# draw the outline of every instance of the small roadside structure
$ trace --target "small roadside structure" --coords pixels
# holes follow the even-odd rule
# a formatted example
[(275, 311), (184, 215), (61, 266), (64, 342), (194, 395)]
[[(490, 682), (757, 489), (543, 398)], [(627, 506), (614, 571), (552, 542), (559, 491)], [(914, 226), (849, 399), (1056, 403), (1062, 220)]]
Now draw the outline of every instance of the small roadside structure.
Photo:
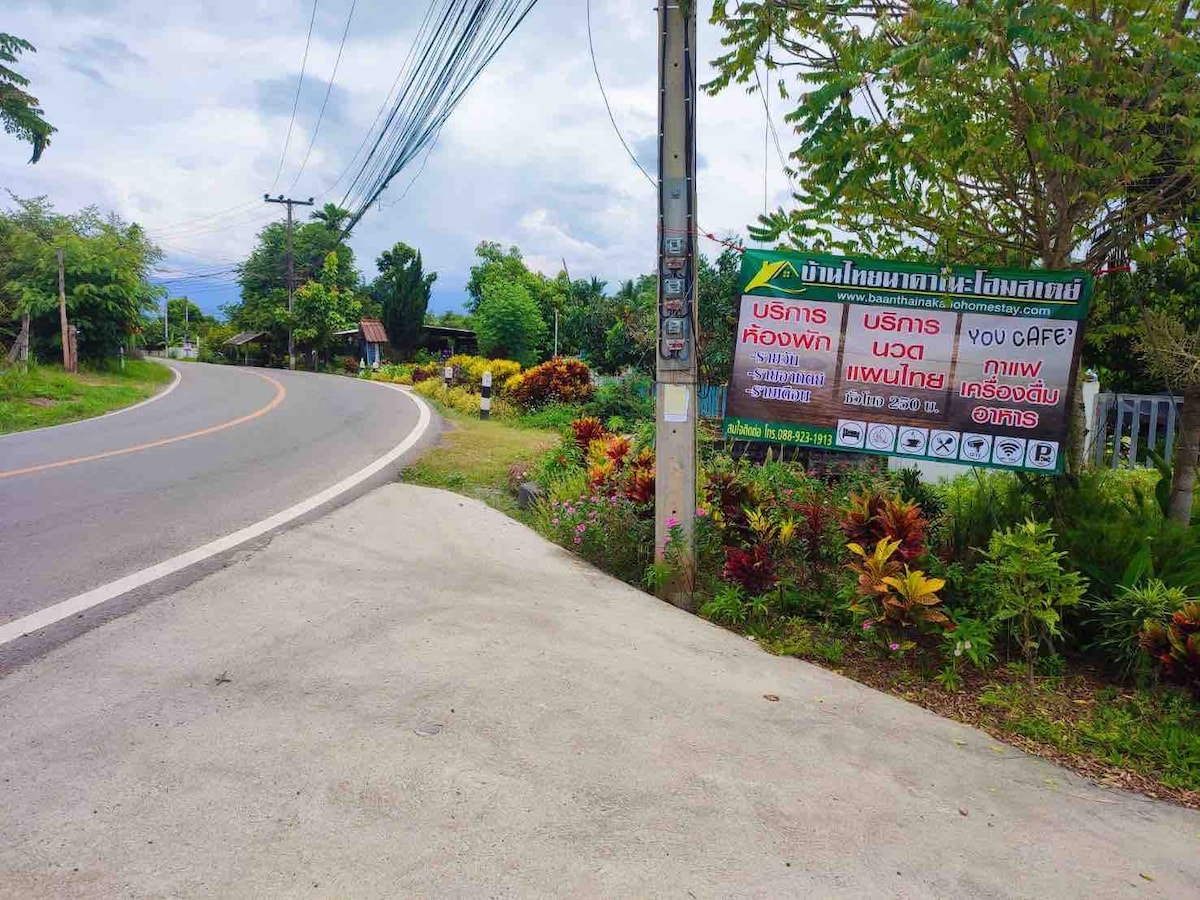
[(471, 355), (477, 352), (478, 344), (477, 336), (475, 330), (428, 324), (422, 330), (421, 347), (435, 354), (449, 355), (455, 353)]
[(357, 333), (361, 358), (366, 361), (367, 366), (375, 368), (382, 362), (386, 349), (389, 345), (388, 338), (381, 320), (366, 318), (360, 321)]
[(227, 353), (231, 351), (235, 361), (241, 356), (243, 364), (249, 365), (251, 360), (251, 351), (254, 351), (253, 356), (256, 361), (260, 358), (266, 344), (269, 343), (270, 337), (266, 331), (249, 331), (238, 333), (224, 343)]

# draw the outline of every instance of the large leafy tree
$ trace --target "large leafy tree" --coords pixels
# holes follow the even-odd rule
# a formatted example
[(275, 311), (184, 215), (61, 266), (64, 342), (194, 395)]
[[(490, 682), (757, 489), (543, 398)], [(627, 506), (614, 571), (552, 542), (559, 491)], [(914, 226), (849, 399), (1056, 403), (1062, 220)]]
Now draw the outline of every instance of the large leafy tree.
[(307, 282), (295, 291), (292, 325), (296, 343), (322, 353), (327, 350), (336, 332), (354, 327), (361, 312), (361, 304), (351, 288), (344, 286), (339, 271), (339, 258), (336, 251), (330, 251), (326, 256), (320, 277)]
[(480, 261), (471, 268), (467, 287), (468, 299), (466, 304), (468, 312), (474, 313), (483, 300), (485, 285), (500, 280), (521, 285), (536, 303), (544, 320), (548, 322), (552, 321), (554, 309), (562, 307), (569, 285), (564, 275), (551, 279), (539, 272), (532, 272), (526, 264), (519, 249), (514, 246), (504, 250), (498, 242), (483, 241), (476, 247), (475, 252)]
[(40, 355), (51, 356), (55, 347), (61, 349), (61, 334), (58, 311), (58, 269), (56, 253), (60, 248), (64, 254), (65, 291), (68, 317), (77, 328), (81, 358), (97, 358), (115, 354), (120, 343), (139, 331), (145, 314), (154, 310), (162, 289), (151, 284), (147, 276), (162, 254), (139, 226), (89, 207), (72, 215), (58, 214), (44, 197), (28, 199), (15, 198), (15, 209), (0, 213), (0, 307), (11, 330), (11, 317), (27, 311), (31, 316), (34, 351)]
[(376, 263), (379, 274), (371, 284), (370, 293), (380, 308), (383, 323), (391, 345), (408, 358), (419, 343), (433, 284), (438, 274), (424, 272), (420, 252), (400, 241), (390, 249), (381, 254)]
[(0, 119), (5, 131), (32, 145), (31, 163), (37, 163), (50, 142), (50, 136), (57, 130), (45, 120), (37, 99), (25, 90), (30, 84), (29, 79), (16, 72), (9, 64), (15, 64), (22, 52), (36, 52), (36, 48), (27, 41), (9, 34), (0, 33)]
[[(241, 289), (241, 301), (222, 308), (225, 315), (241, 329), (271, 331), (275, 346), (286, 346), (287, 312), (286, 258), (286, 224), (274, 221), (260, 231), (256, 246), (250, 255), (238, 268), (238, 278)], [(326, 227), (321, 220), (294, 226), (293, 247), (295, 282), (297, 286), (322, 279), (328, 254), (335, 253), (337, 257), (336, 287), (352, 294), (359, 288), (360, 279), (355, 265), (353, 252), (342, 240), (340, 232)]]
[(480, 351), (489, 357), (513, 359), (526, 367), (536, 362), (547, 335), (547, 327), (537, 304), (523, 285), (496, 278), (484, 285), (482, 299), (474, 314)]
[[(1156, 232), (1174, 232), (1181, 197), (1194, 193), (1200, 132), (1200, 48), (1191, 0), (1121, 0), (1038, 3), (1021, 0), (862, 2), (831, 3), (818, 0), (719, 0), (712, 16), (726, 31), (711, 91), (755, 80), (757, 65), (764, 65), (784, 97), (796, 100), (789, 116), (800, 142), (793, 156), (798, 178), (794, 209), (762, 217), (756, 237), (885, 253), (922, 253), (942, 259), (1063, 267), (1097, 266)], [(777, 76), (794, 70), (796, 82)]]

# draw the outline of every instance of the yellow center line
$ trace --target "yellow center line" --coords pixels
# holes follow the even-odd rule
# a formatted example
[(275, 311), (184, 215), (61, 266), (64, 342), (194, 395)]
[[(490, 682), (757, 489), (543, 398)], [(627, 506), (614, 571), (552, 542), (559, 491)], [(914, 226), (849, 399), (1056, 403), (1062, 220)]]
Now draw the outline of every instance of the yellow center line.
[(12, 477), (80, 464), (143, 451), (222, 431), (266, 415), (280, 405), (286, 396), (286, 389), (280, 382), (268, 375), (258, 372), (250, 372), (275, 386), (276, 394), (268, 404), (251, 413), (226, 422), (188, 433), (120, 449), (7, 471), (0, 471), (0, 480)]

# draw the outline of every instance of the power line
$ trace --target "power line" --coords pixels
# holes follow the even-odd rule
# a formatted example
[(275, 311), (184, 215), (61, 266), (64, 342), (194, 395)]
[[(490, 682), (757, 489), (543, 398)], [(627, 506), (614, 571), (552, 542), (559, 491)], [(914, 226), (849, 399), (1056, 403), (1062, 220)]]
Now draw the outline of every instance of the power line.
[(433, 14), (424, 21), (415, 41), (412, 66), (405, 83), (339, 204), (352, 212), (342, 236), (348, 234), (395, 177), (435, 140), (436, 135), (473, 83), (534, 6), (537, 0), (434, 0)]
[(590, 0), (586, 0), (585, 4), (588, 46), (596, 81), (598, 86), (613, 129), (629, 157), (650, 184), (657, 189), (657, 180), (650, 175), (640, 163), (623, 136), (617, 123), (599, 72), (593, 41), (590, 8)]
[(301, 165), (288, 189), (289, 192), (294, 188), (305, 170), (319, 132), (336, 77), (356, 7), (357, 0), (352, 0), (335, 61), (315, 126)]
[(300, 95), (304, 77), (319, 0), (314, 0), (313, 7), (307, 34), (300, 73), (284, 145), (275, 177), (272, 183), (271, 190), (277, 184), (283, 169), (297, 112)]

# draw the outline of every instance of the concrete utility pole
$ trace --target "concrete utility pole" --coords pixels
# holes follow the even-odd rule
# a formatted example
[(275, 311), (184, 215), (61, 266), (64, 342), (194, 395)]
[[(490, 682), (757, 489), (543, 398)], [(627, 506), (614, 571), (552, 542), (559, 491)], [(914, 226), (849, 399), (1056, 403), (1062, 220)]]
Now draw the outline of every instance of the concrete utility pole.
[(679, 577), (663, 587), (663, 596), (676, 605), (689, 606), (694, 582), (695, 521), (697, 468), (696, 426), (698, 369), (697, 364), (696, 153), (695, 114), (696, 85), (696, 0), (661, 0), (658, 9), (660, 40), (659, 69), (659, 177), (658, 316), (656, 370), (656, 555), (662, 559), (664, 546), (675, 526), (682, 570)]
[(76, 368), (72, 350), (72, 343), (70, 338), (66, 308), (65, 293), (65, 263), (64, 252), (62, 248), (57, 248), (56, 253), (58, 272), (58, 280), (60, 315), (60, 323), (64, 370), (68, 372), (75, 372)]
[[(271, 198), (268, 194), (264, 194), (264, 202), (282, 204), (286, 205), (287, 211), (286, 246), (286, 277), (288, 297), (288, 310), (290, 319), (293, 311), (294, 285), (294, 269), (292, 243), (293, 223), (293, 206), (314, 206), (314, 198), (310, 197), (307, 201), (302, 201), (287, 199), (281, 194), (276, 198)], [(288, 350), (290, 369), (295, 370), (295, 353), (293, 331), (289, 321)]]

